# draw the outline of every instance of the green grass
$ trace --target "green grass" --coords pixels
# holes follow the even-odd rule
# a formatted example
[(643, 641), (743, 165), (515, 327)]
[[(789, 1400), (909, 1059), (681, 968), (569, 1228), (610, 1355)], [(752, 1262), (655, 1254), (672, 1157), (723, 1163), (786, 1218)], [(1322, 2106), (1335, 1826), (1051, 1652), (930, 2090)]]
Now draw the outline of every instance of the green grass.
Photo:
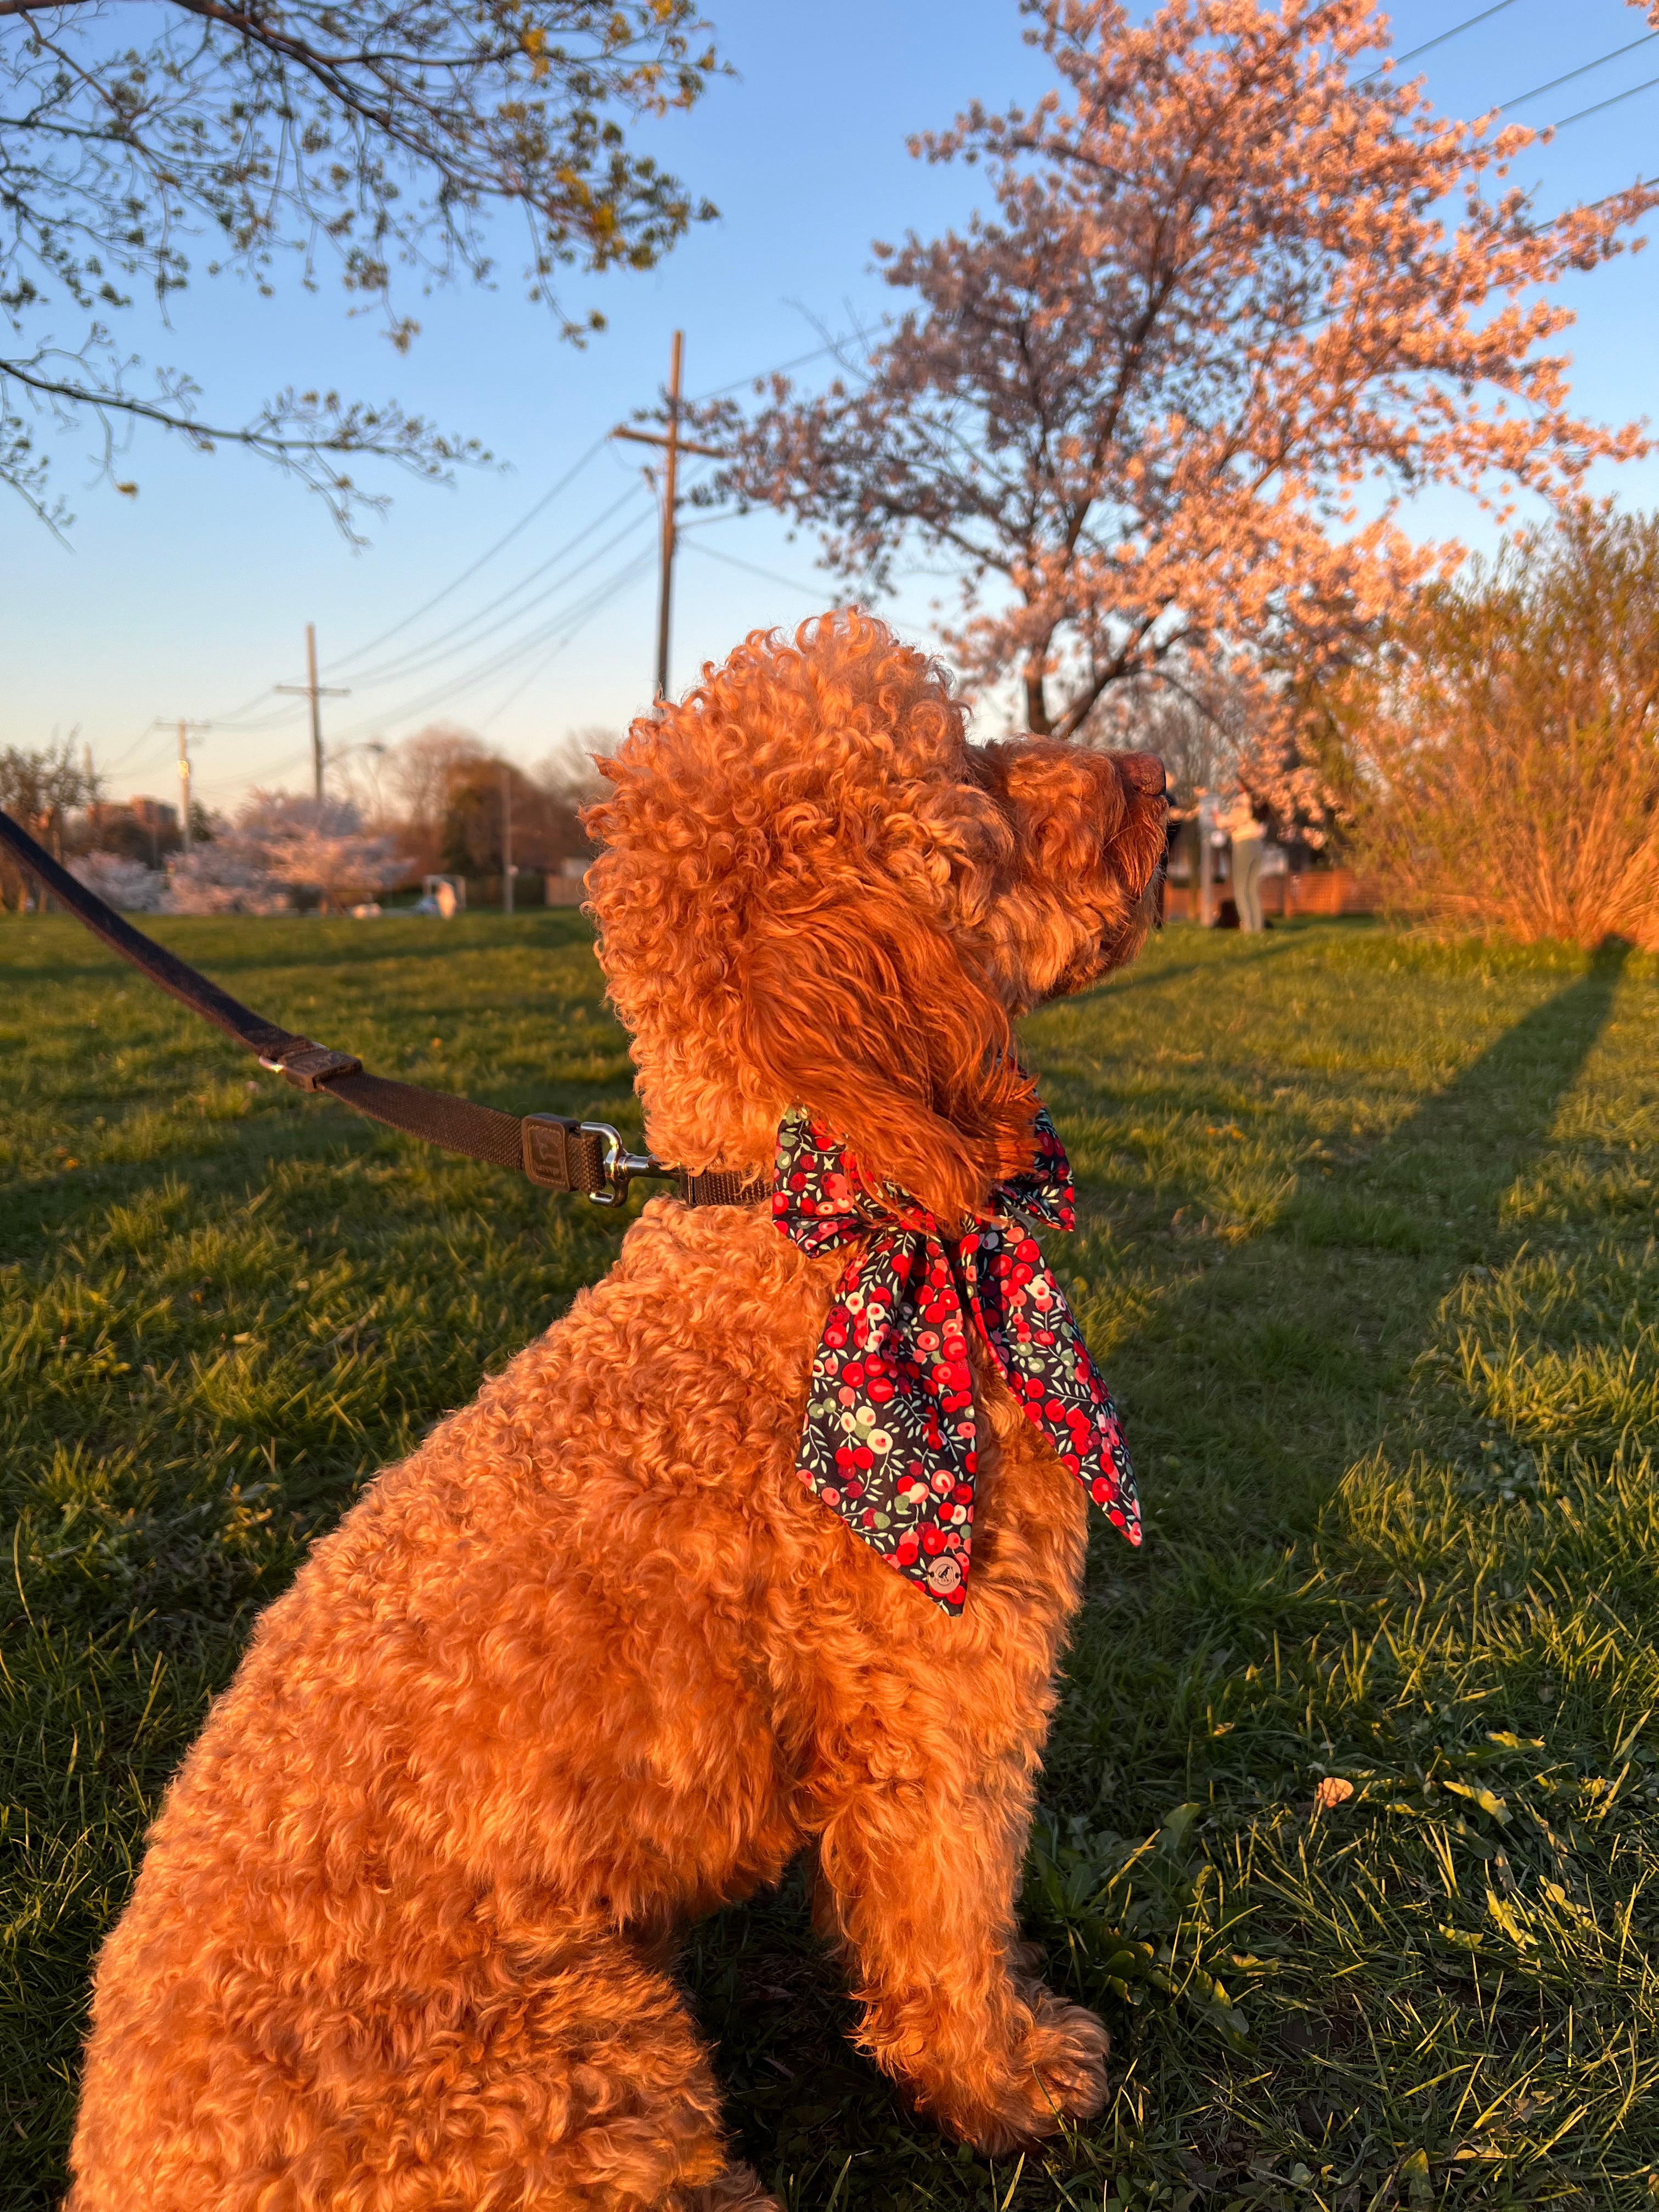
[[(1255, 943), (1172, 929), (1126, 978), (1030, 1020), (1026, 1041), (1080, 1176), (1082, 1232), (1052, 1249), (1128, 1416), (1149, 1510), (1146, 1551), (1133, 1557), (1101, 1528), (1049, 1759), (1025, 1903), (1054, 1980), (1103, 2008), (1114, 2029), (1114, 2102), (1103, 2124), (1019, 2166), (948, 2151), (845, 2045), (845, 1995), (807, 1933), (798, 1885), (697, 1930), (688, 1966), (745, 2152), (795, 2207), (1113, 2207), (1651, 2206), (1659, 2191), (1659, 969), (1651, 959), (1426, 947), (1376, 927), (1294, 926)], [(0, 1813), (0, 2204), (32, 2212), (59, 2191), (88, 1956), (125, 1896), (145, 1819), (262, 1605), (368, 1478), (558, 1313), (607, 1262), (618, 1231), (603, 1214), (409, 1145), (278, 1086), (61, 921), (0, 925), (0, 1484), (12, 1533), (0, 1570), (0, 1688), (9, 1767)], [(395, 1072), (496, 1103), (631, 1118), (628, 1065), (575, 916), (434, 924), (166, 923), (167, 939), (263, 1011)]]

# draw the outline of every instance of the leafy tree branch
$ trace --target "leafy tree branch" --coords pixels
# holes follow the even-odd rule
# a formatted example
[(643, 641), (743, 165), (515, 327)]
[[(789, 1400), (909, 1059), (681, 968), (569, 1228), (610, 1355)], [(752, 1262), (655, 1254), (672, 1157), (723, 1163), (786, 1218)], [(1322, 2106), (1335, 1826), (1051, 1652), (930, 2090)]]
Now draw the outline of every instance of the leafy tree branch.
[(202, 425), (188, 375), (163, 371), (145, 391), (112, 326), (143, 293), (163, 305), (200, 276), (239, 275), (269, 294), (287, 268), (314, 290), (330, 265), (349, 297), (378, 307), (394, 348), (405, 350), (420, 327), (408, 301), (445, 284), (495, 282), (494, 218), (508, 210), (525, 225), (524, 282), (574, 339), (603, 322), (560, 308), (558, 272), (651, 267), (708, 209), (634, 143), (638, 125), (695, 102), (717, 64), (693, 0), (427, 0), (336, 6), (301, 0), (144, 0), (149, 43), (124, 43), (128, 13), (100, 0), (0, 0), (0, 320), (15, 342), (0, 352), (0, 477), (50, 519), (49, 451), (90, 416), (113, 468), (112, 423), (158, 425), (204, 447), (235, 442), (301, 474), (348, 527), (363, 495), (335, 464), (342, 454), (377, 456), (434, 475), (480, 452), (398, 409), (282, 394), (244, 424)]

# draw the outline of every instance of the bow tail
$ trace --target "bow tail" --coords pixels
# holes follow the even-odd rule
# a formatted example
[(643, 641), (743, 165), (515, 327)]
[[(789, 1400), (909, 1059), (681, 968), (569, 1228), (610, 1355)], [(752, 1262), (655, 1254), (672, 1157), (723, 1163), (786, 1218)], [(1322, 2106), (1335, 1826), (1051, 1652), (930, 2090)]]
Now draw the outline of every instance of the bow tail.
[(963, 1256), (974, 1314), (988, 1348), (1025, 1417), (1049, 1440), (1063, 1464), (1132, 1545), (1141, 1542), (1140, 1516), (1133, 1469), (1115, 1405), (1091, 1355), (1063, 1292), (1031, 1237), (1000, 1224), (964, 1242)]
[[(934, 1259), (944, 1249), (922, 1234), (899, 1232), (879, 1237), (844, 1270), (815, 1357), (797, 1469), (807, 1485), (860, 1537), (951, 1613), (961, 1611), (970, 1565), (975, 1435), (963, 1333), (966, 1319), (947, 1265), (942, 1286)], [(952, 1309), (948, 1335), (939, 1326), (942, 1304)], [(960, 1359), (942, 1357), (947, 1343), (960, 1347)]]

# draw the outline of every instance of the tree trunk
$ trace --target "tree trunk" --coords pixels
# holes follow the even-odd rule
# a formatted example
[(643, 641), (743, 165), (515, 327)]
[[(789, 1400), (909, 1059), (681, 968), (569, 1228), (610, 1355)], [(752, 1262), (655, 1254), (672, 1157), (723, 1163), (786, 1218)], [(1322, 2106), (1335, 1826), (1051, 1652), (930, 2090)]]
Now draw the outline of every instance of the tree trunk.
[(1045, 738), (1052, 733), (1045, 696), (1045, 659), (1041, 656), (1034, 654), (1027, 662), (1024, 681), (1027, 724), (1030, 733)]

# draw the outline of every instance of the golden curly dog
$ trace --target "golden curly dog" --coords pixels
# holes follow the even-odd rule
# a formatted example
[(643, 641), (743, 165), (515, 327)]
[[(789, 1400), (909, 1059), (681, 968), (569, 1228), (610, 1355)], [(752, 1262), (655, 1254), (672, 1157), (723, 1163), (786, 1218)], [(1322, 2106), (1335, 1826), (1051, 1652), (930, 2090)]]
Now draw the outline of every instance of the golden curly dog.
[[(246, 1656), (165, 1800), (132, 1899), (99, 1962), (70, 2212), (462, 2212), (770, 2205), (752, 2172), (728, 2160), (710, 2063), (671, 1972), (676, 1929), (815, 1854), (817, 1919), (848, 1959), (867, 2050), (946, 2130), (997, 2152), (1100, 2108), (1106, 2038), (1097, 2021), (1042, 1989), (1016, 1936), (1015, 1893), (1059, 1652), (1079, 1593), (1087, 1500), (986, 1359), (976, 1362), (981, 1507), (966, 1611), (950, 1619), (810, 1494), (794, 1472), (810, 1366), (843, 1255), (806, 1257), (757, 1206), (697, 1209), (660, 1197), (644, 1206), (611, 1274), (364, 1497), (259, 1622)], [(1011, 1017), (1100, 975), (1139, 948), (1164, 836), (1158, 763), (1034, 740), (974, 748), (941, 673), (873, 619), (851, 613), (746, 642), (686, 698), (635, 722), (591, 824), (606, 848), (590, 879), (611, 995), (633, 1034), (649, 1144), (681, 1164), (769, 1174), (781, 1117), (798, 1102), (847, 1136), (863, 1163), (953, 1220), (1030, 1158), (1036, 1097), (1012, 1049)]]

